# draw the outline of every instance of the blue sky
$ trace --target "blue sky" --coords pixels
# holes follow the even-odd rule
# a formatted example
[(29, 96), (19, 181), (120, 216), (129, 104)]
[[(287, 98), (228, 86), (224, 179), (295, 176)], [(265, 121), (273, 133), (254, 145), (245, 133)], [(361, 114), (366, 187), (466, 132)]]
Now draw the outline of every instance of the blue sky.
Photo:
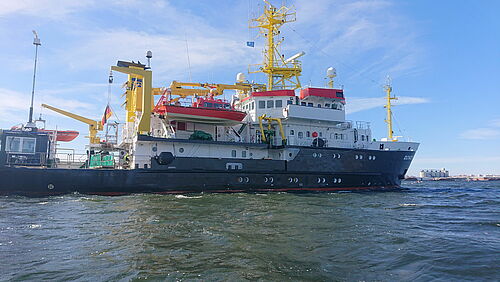
[[(421, 169), (446, 167), (453, 174), (500, 173), (500, 18), (496, 15), (500, 8), (500, 1), (421, 0), (417, 1), (372, 1), (310, 0), (286, 2), (295, 6), (298, 20), (281, 29), (285, 39), (283, 51), (287, 57), (304, 50), (302, 84), (323, 87), (325, 70), (332, 65), (338, 70), (337, 85), (343, 85), (348, 99), (348, 119), (370, 121), (374, 137), (385, 137), (383, 98), (383, 85), (387, 74), (392, 77), (394, 92), (400, 99), (395, 109), (396, 133), (422, 143), (410, 171), (414, 175)], [(72, 1), (54, 0), (2, 0), (0, 4), (0, 52), (2, 60), (0, 94), (0, 129), (27, 121), (34, 52), (31, 29), (37, 30), (42, 42), (39, 54), (35, 105), (35, 116), (40, 113), (40, 103), (46, 103), (99, 120), (107, 102), (107, 79), (110, 66), (118, 60), (144, 60), (146, 50), (153, 50), (154, 87), (167, 86), (172, 80), (190, 81), (190, 70), (193, 82), (233, 83), (237, 72), (245, 72), (250, 64), (261, 63), (262, 38), (256, 40), (256, 48), (246, 47), (245, 42), (256, 37), (257, 31), (247, 29), (248, 15), (256, 15), (263, 4), (258, 0), (233, 1), (87, 0)], [(85, 125), (43, 109), (48, 128), (75, 129), (86, 135)], [(123, 121), (121, 86), (126, 76), (115, 74), (115, 82), (112, 87), (111, 105)], [(80, 138), (63, 146), (82, 148), (87, 140)], [(264, 77), (259, 74), (246, 76), (251, 80), (264, 81)], [(186, 42), (189, 48), (190, 69), (187, 62)]]

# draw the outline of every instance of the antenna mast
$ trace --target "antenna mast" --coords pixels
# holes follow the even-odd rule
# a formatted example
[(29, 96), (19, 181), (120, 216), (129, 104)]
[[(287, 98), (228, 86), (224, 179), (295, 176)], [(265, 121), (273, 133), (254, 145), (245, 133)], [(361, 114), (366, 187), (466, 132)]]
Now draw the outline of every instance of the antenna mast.
[(255, 73), (262, 72), (267, 74), (267, 90), (291, 88), (296, 89), (301, 87), (299, 79), (302, 70), (300, 62), (296, 59), (305, 54), (304, 52), (299, 53), (287, 59), (278, 51), (278, 48), (285, 38), (277, 38), (280, 34), (280, 28), (286, 23), (292, 22), (296, 21), (296, 12), (285, 6), (278, 8), (274, 7), (269, 1), (263, 0), (265, 3), (264, 13), (256, 19), (252, 19), (249, 28), (259, 28), (260, 33), (267, 38), (266, 47), (264, 51), (264, 64), (254, 65), (259, 70), (249, 71), (249, 73)]
[(36, 31), (32, 29), (32, 31), (34, 35), (34, 39), (33, 43), (35, 46), (34, 70), (32, 88), (31, 102), (30, 106), (29, 119), (27, 124), (26, 125), (27, 128), (35, 128), (36, 126), (34, 122), (33, 121), (33, 105), (34, 101), (35, 83), (36, 76), (37, 58), (37, 54), (38, 48), (41, 44), (40, 40)]
[(386, 99), (386, 104), (384, 107), (387, 111), (387, 116), (385, 122), (387, 123), (388, 137), (387, 137), (389, 141), (397, 141), (397, 138), (393, 138), (392, 119), (391, 100), (397, 100), (397, 98), (395, 97), (391, 97), (392, 88), (391, 84), (391, 80), (389, 76), (387, 76), (386, 83), (384, 87), (385, 90), (387, 94)]

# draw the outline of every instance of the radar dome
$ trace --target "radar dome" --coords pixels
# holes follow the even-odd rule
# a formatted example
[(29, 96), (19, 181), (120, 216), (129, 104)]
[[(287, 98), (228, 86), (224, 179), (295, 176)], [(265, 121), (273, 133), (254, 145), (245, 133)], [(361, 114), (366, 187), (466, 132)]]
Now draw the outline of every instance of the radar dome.
[(336, 74), (336, 69), (332, 67), (329, 67), (327, 70), (327, 77), (334, 77), (338, 74)]
[(246, 79), (245, 74), (240, 72), (241, 73), (238, 73), (236, 77), (236, 81), (242, 83), (240, 82), (244, 82)]

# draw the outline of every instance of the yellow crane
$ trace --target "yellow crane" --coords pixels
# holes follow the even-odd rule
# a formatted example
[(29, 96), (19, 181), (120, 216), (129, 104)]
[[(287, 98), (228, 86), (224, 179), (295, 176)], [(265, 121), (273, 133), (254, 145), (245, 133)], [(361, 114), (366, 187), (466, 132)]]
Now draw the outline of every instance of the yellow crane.
[[(217, 96), (222, 95), (225, 90), (237, 90), (243, 93), (243, 94), (247, 94), (252, 91), (261, 91), (265, 90), (265, 85), (261, 84), (254, 84), (248, 83), (238, 82), (234, 84), (221, 84), (199, 83), (183, 82), (173, 81), (170, 86), (170, 94), (175, 95), (181, 96), (183, 98), (190, 96), (196, 95), (201, 96), (206, 96), (210, 95)], [(182, 88), (184, 87), (199, 87), (198, 89)]]
[(100, 121), (97, 121), (80, 116), (51, 106), (46, 104), (42, 104), (41, 106), (63, 115), (79, 121), (85, 123), (89, 125), (89, 136), (87, 136), (90, 140), (90, 144), (100, 144), (100, 139), (97, 135), (98, 131), (102, 131), (103, 127)]

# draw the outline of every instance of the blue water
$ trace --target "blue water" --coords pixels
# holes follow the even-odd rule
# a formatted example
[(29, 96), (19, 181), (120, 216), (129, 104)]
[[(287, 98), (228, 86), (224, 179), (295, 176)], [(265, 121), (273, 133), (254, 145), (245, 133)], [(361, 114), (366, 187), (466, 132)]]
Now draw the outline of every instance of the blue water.
[(429, 281), (500, 280), (500, 182), (425, 182), (403, 184), (408, 190), (401, 192), (332, 193), (306, 194), (271, 193), (267, 194), (205, 194), (185, 196), (157, 195), (136, 195), (113, 197), (74, 195), (44, 198), (0, 197), (0, 280), (79, 280), (83, 281), (116, 280), (224, 280), (229, 281), (252, 280), (358, 281), (362, 280), (403, 281)]

